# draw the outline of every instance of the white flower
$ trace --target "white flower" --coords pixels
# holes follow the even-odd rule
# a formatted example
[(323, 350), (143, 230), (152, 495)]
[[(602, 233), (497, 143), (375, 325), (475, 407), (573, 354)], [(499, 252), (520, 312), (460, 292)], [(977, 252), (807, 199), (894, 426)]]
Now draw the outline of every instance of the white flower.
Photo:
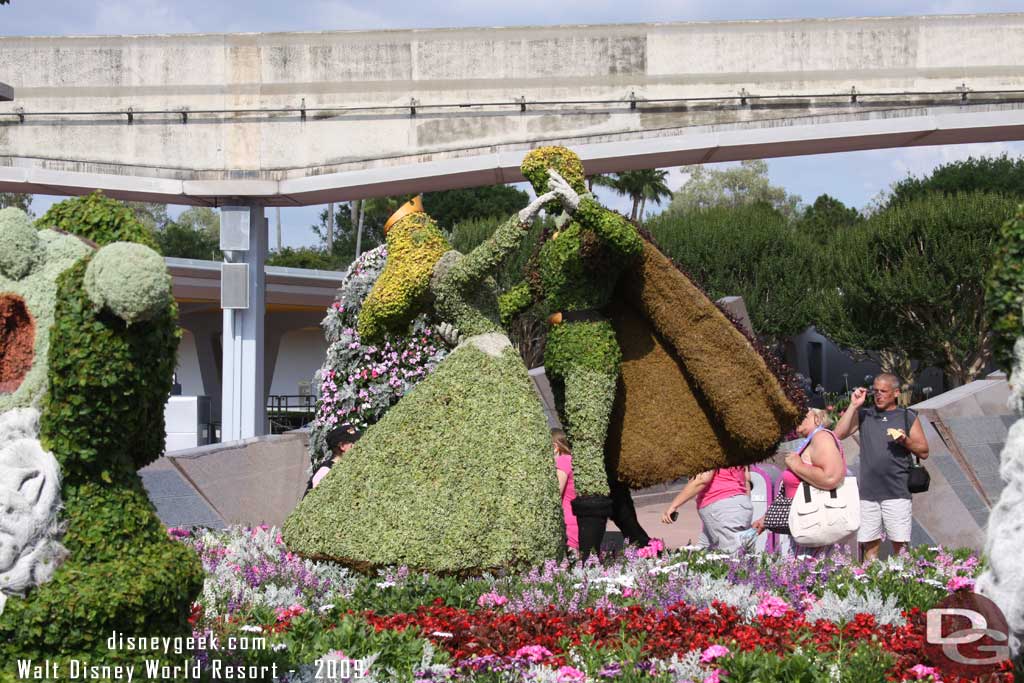
[(260, 633), (263, 631), (262, 627), (253, 625), (245, 625), (240, 628), (240, 630), (251, 633)]
[(394, 581), (388, 580), (378, 582), (375, 584), (377, 588), (383, 589), (393, 587), (397, 585)]
[(277, 643), (272, 646), (272, 650), (276, 652), (278, 652), (287, 649), (287, 644), (285, 643)]
[(324, 613), (334, 608), (336, 606), (333, 604), (325, 604), (319, 608), (320, 613)]
[(442, 638), (452, 638), (453, 634), (449, 632), (435, 631), (431, 635)]

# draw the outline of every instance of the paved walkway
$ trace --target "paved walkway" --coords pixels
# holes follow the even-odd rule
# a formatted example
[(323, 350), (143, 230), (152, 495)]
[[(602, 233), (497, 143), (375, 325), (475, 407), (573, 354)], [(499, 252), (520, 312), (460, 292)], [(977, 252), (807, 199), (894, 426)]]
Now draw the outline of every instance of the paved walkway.
[[(660, 522), (662, 513), (677, 493), (682, 490), (685, 480), (669, 484), (656, 486), (641, 490), (634, 491), (632, 495), (637, 514), (638, 521), (650, 537), (662, 539), (670, 550), (696, 542), (700, 535), (702, 526), (696, 510), (696, 504), (692, 499), (680, 509), (678, 520), (669, 526)], [(614, 524), (609, 522), (604, 542), (619, 546), (622, 542), (622, 535)]]

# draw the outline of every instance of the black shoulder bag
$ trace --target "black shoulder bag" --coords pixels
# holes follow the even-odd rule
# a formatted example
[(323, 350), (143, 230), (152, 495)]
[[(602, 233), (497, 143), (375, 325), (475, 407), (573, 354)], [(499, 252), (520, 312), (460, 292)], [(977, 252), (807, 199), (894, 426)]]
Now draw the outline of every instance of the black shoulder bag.
[[(913, 494), (918, 493), (922, 493), (928, 491), (930, 484), (930, 475), (927, 470), (921, 465), (919, 456), (913, 454), (914, 461), (909, 469), (907, 483), (908, 491)], [(910, 433), (909, 416), (909, 410), (904, 409), (905, 432), (909, 438)]]

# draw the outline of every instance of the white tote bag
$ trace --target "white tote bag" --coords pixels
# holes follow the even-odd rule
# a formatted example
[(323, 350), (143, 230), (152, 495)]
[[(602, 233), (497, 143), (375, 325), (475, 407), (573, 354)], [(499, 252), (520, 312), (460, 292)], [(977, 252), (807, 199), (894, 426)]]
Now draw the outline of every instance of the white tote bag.
[(860, 525), (860, 507), (859, 492), (856, 477), (848, 475), (838, 487), (832, 490), (823, 490), (812, 486), (806, 482), (802, 482), (795, 495), (790, 509), (789, 522), (791, 537), (797, 544), (809, 547), (818, 547), (832, 544), (858, 530)]

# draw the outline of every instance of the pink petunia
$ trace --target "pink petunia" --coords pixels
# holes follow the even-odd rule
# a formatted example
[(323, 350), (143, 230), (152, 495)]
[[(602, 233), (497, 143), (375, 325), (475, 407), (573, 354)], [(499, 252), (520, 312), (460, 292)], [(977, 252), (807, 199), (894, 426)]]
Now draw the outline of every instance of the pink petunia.
[(967, 577), (953, 576), (947, 584), (947, 589), (952, 592), (964, 589), (967, 590), (973, 590), (975, 585), (975, 580)]
[(766, 595), (757, 607), (756, 612), (756, 616), (780, 617), (784, 616), (790, 608), (789, 604), (784, 600), (776, 596), (770, 595)]
[(918, 664), (909, 669), (909, 673), (913, 676), (915, 680), (923, 680), (929, 677), (933, 677), (935, 681), (942, 681), (939, 672), (933, 667), (926, 666), (922, 664)]
[(720, 679), (719, 677), (721, 669), (713, 669), (709, 675), (704, 678), (702, 683), (720, 683)]
[(571, 666), (563, 666), (555, 671), (555, 679), (557, 683), (582, 683), (586, 681), (586, 677), (585, 673)]
[(700, 658), (700, 662), (705, 664), (710, 663), (721, 657), (729, 654), (730, 650), (726, 647), (722, 645), (712, 645), (704, 650)]
[(477, 603), (479, 607), (500, 606), (508, 602), (507, 598), (495, 592), (488, 592), (490, 593), (485, 593), (479, 596)]
[(529, 660), (530, 662), (537, 663), (541, 662), (548, 657), (552, 656), (552, 652), (546, 648), (540, 645), (531, 645), (519, 648), (514, 655), (517, 658), (521, 658)]

